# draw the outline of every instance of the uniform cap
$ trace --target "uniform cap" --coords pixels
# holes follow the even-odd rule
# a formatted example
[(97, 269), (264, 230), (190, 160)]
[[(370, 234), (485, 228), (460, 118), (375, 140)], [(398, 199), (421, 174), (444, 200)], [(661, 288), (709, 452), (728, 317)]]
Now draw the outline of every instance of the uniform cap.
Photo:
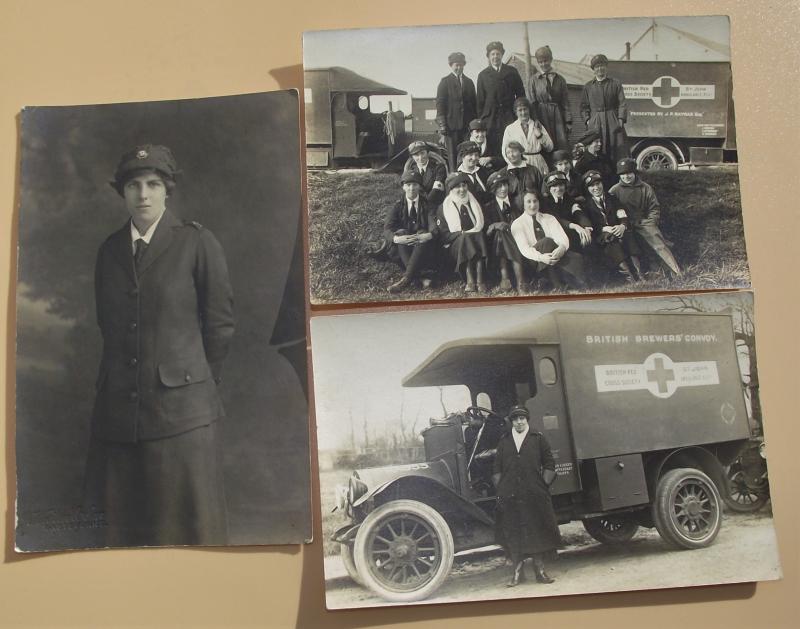
[(503, 54), (506, 52), (501, 41), (493, 41), (486, 45), (486, 53), (487, 57), (492, 50), (499, 50)]
[(422, 186), (422, 178), (420, 174), (412, 170), (405, 170), (401, 176), (400, 181), (401, 184), (412, 183), (416, 183)]
[(595, 130), (590, 130), (578, 141), (582, 144), (586, 145), (591, 143), (600, 138), (601, 136), (599, 132)]
[(481, 119), (474, 119), (469, 122), (469, 130), (471, 131), (476, 130), (480, 130), (487, 131), (488, 128), (485, 122)]
[(590, 170), (584, 174), (583, 179), (584, 184), (588, 187), (590, 185), (596, 182), (602, 182), (602, 177), (599, 171), (595, 170)]
[(617, 167), (616, 171), (618, 175), (629, 173), (636, 173), (636, 163), (634, 159), (630, 158), (622, 158), (617, 163)]
[(408, 153), (411, 155), (415, 155), (423, 150), (427, 150), (428, 148), (427, 144), (422, 141), (414, 141), (409, 144), (408, 149)]
[(448, 57), (448, 65), (451, 65), (455, 63), (459, 63), (465, 66), (466, 62), (465, 55), (460, 52), (452, 52)]
[(138, 171), (152, 169), (173, 180), (179, 172), (176, 161), (170, 149), (165, 146), (145, 144), (137, 146), (123, 155), (118, 164), (111, 185), (120, 193), (123, 185), (133, 172)]
[(508, 182), (508, 175), (499, 171), (493, 173), (488, 177), (487, 184), (490, 189), (494, 190), (499, 184)]
[(445, 181), (445, 186), (448, 193), (454, 188), (459, 185), (463, 183), (467, 183), (468, 179), (466, 175), (461, 172), (458, 171), (450, 173), (446, 178)]
[(590, 62), (590, 66), (593, 70), (597, 65), (608, 65), (608, 58), (603, 54), (597, 54), (592, 57)]
[(528, 410), (525, 406), (521, 405), (517, 405), (512, 407), (508, 414), (508, 418), (512, 419), (518, 416), (523, 416), (527, 419), (529, 419), (530, 415)]
[(561, 149), (555, 150), (552, 154), (552, 160), (554, 164), (563, 161), (570, 161), (571, 163), (572, 158), (571, 154), (568, 150)]
[(545, 179), (545, 184), (546, 188), (550, 188), (550, 187), (555, 185), (562, 184), (566, 185), (568, 182), (567, 178), (565, 174), (559, 171), (553, 171), (548, 174)]
[(474, 153), (480, 153), (480, 147), (477, 143), (473, 141), (468, 140), (460, 143), (457, 147), (457, 151), (459, 159), (467, 154)]

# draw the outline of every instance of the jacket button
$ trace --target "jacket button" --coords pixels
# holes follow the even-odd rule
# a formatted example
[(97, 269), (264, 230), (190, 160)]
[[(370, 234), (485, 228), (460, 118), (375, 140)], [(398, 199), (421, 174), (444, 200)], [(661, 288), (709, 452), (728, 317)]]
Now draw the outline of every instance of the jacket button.
[(129, 395), (130, 400), (132, 401), (136, 401), (138, 398), (138, 392), (136, 391), (131, 391)]
[(129, 365), (132, 366), (132, 367), (137, 365), (138, 363), (138, 361), (136, 357), (132, 357), (129, 361)]
[(128, 328), (129, 326), (129, 330), (134, 331), (136, 330), (138, 326), (137, 322), (130, 322)]
[(191, 374), (187, 373), (186, 373), (184, 378), (185, 382), (189, 383), (192, 379)]

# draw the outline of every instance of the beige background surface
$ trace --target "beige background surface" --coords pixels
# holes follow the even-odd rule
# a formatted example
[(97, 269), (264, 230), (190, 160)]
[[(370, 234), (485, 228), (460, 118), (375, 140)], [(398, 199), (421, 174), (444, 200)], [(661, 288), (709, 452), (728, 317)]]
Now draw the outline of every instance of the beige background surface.
[[(377, 626), (482, 628), (501, 622), (505, 626), (700, 626), (711, 627), (798, 626), (799, 587), (797, 482), (800, 439), (796, 407), (798, 336), (797, 193), (787, 189), (798, 182), (798, 66), (800, 11), (796, 2), (667, 1), (656, 5), (634, 1), (534, 3), (511, 0), (496, 2), (373, 1), (344, 3), (319, 0), (276, 2), (102, 1), (44, 2), (0, 0), (0, 146), (0, 294), (6, 323), (0, 341), (0, 404), (6, 461), (0, 468), (0, 491), (5, 517), (0, 520), (5, 545), (0, 574), (0, 626), (81, 626), (368, 627)], [(154, 100), (232, 94), (302, 86), (302, 30), (390, 25), (646, 15), (730, 14), (732, 21), (734, 87), (741, 166), (740, 171), (747, 241), (756, 296), (759, 360), (777, 533), (785, 578), (779, 582), (676, 590), (383, 610), (324, 612), (321, 544), (267, 549), (99, 551), (20, 556), (13, 552), (14, 295), (18, 160), (17, 114), (22, 106)], [(691, 552), (685, 555), (685, 571), (692, 571)]]

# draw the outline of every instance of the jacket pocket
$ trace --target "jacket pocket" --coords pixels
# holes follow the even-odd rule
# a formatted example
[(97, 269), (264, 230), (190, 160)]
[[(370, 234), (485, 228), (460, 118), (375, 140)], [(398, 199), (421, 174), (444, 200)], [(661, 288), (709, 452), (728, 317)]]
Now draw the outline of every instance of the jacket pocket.
[(169, 388), (181, 387), (206, 381), (210, 376), (210, 370), (208, 364), (204, 361), (200, 362), (183, 360), (158, 364), (159, 378), (162, 384)]

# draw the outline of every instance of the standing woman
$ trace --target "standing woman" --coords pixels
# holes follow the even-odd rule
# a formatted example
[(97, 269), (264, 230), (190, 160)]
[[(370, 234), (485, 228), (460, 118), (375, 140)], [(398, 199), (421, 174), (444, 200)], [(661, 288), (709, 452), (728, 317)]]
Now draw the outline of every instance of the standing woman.
[(497, 447), (493, 477), (498, 499), (496, 516), (498, 541), (505, 549), (513, 564), (513, 573), (507, 587), (513, 587), (525, 580), (524, 561), (527, 557), (532, 557), (536, 580), (541, 583), (551, 583), (555, 581), (545, 573), (544, 560), (546, 555), (556, 550), (562, 543), (549, 490), (556, 477), (554, 458), (547, 440), (542, 433), (529, 430), (529, 412), (525, 406), (516, 406), (511, 409), (508, 418), (512, 426), (512, 431), (501, 439)]
[(105, 514), (108, 546), (204, 545), (227, 543), (227, 516), (221, 464), (218, 421), (225, 416), (217, 388), (234, 329), (232, 294), (224, 253), (214, 235), (198, 223), (177, 218), (165, 205), (175, 186), (177, 165), (168, 147), (143, 144), (122, 156), (111, 184), (124, 200), (130, 219), (100, 246), (94, 271), (97, 318), (103, 342), (92, 425), (87, 480), (88, 498)]
[[(504, 132), (502, 142), (502, 155), (506, 156), (506, 149), (512, 141), (519, 142), (524, 148), (524, 156), (527, 163), (537, 169), (543, 178), (549, 173), (548, 165), (542, 153), (552, 151), (553, 143), (547, 131), (539, 121), (531, 118), (531, 104), (525, 97), (519, 97), (513, 105), (517, 120), (507, 126)], [(506, 161), (510, 164), (510, 160), (506, 157)]]
[(488, 66), (478, 74), (476, 95), (477, 99), (477, 116), (487, 124), (489, 148), (490, 155), (499, 155), (503, 130), (514, 120), (513, 105), (516, 98), (525, 96), (524, 84), (516, 68), (502, 62), (505, 51), (502, 42), (494, 41), (487, 44), (486, 51)]
[(534, 114), (547, 131), (553, 144), (554, 150), (570, 150), (569, 134), (572, 124), (572, 117), (569, 106), (568, 97), (568, 90), (566, 80), (552, 69), (553, 56), (549, 46), (544, 46), (536, 49), (535, 56), (540, 72), (531, 79), (529, 90), (530, 98), (534, 108)]
[(592, 57), (590, 65), (596, 77), (585, 84), (582, 94), (580, 111), (587, 128), (598, 132), (605, 152), (613, 162), (630, 156), (624, 127), (627, 117), (627, 105), (622, 84), (616, 79), (608, 77), (608, 60), (605, 55), (599, 54)]
[(445, 183), (448, 194), (439, 208), (436, 223), (441, 242), (455, 263), (455, 270), (459, 273), (463, 271), (466, 277), (465, 293), (488, 292), (484, 279), (485, 263), (488, 253), (487, 243), (483, 232), (484, 218), (481, 205), (469, 191), (466, 174), (459, 172), (449, 174)]

